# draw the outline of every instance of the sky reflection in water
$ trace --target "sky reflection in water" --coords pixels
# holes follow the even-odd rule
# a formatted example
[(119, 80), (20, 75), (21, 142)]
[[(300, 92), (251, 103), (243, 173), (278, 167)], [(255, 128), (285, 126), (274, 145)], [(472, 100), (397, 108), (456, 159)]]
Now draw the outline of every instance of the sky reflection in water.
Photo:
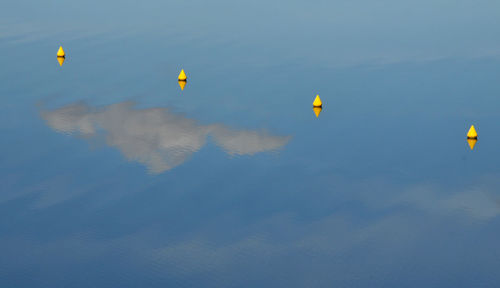
[[(231, 1), (153, 1), (139, 7), (135, 1), (70, 3), (58, 0), (49, 2), (10, 1), (0, 10), (0, 55), (5, 55), (0, 70), (0, 151), (0, 287), (455, 287), (497, 287), (499, 282), (500, 146), (500, 84), (500, 45), (497, 2), (425, 1), (411, 4), (398, 1), (235, 2)], [(479, 138), (472, 151), (465, 137), (471, 123), (477, 127)], [(182, 67), (191, 78), (182, 91), (176, 78)], [(318, 118), (311, 105), (316, 94), (320, 94), (324, 105)], [(68, 55), (61, 67), (55, 56), (60, 44)]]
[(230, 155), (252, 155), (256, 153), (275, 150), (280, 148), (288, 142), (289, 137), (281, 137), (269, 135), (264, 132), (233, 130), (223, 125), (217, 124), (204, 126), (196, 123), (196, 121), (171, 112), (167, 109), (158, 108), (144, 109), (134, 109), (134, 104), (125, 102), (111, 105), (100, 109), (93, 109), (83, 103), (74, 104), (51, 111), (42, 111), (42, 116), (50, 127), (56, 131), (64, 133), (78, 133), (86, 137), (96, 137), (100, 135), (98, 129), (103, 129), (108, 145), (118, 148), (128, 159), (140, 162), (148, 167), (152, 173), (161, 173), (183, 163), (193, 153), (201, 149), (205, 143), (207, 136), (211, 135), (217, 145), (221, 147)]

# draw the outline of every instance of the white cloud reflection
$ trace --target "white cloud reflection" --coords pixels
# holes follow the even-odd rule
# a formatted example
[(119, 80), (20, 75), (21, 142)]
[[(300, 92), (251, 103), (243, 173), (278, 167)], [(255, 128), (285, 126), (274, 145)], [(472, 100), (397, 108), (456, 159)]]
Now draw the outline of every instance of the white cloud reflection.
[(183, 163), (195, 152), (199, 150), (204, 146), (209, 135), (213, 138), (215, 143), (231, 155), (252, 155), (257, 153), (276, 150), (284, 146), (291, 138), (287, 136), (274, 136), (262, 131), (234, 130), (221, 124), (201, 125), (194, 120), (172, 112), (165, 108), (136, 109), (133, 102), (123, 102), (96, 109), (91, 107), (84, 103), (74, 104), (50, 111), (41, 112), (42, 117), (52, 129), (62, 133), (72, 134), (77, 133), (87, 138), (95, 137), (104, 134), (108, 145), (119, 149), (127, 159), (146, 165), (151, 173), (161, 173), (171, 169)]

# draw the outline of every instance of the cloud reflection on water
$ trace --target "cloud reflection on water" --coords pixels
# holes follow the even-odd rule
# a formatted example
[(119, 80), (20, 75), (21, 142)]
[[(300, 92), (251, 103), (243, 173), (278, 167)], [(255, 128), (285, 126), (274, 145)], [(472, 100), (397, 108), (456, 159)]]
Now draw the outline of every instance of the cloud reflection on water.
[(136, 109), (134, 102), (123, 102), (99, 108), (95, 108), (83, 103), (77, 103), (49, 111), (42, 111), (41, 116), (53, 130), (69, 134), (78, 133), (87, 138), (98, 137), (104, 133), (108, 145), (119, 149), (127, 159), (146, 165), (151, 173), (161, 173), (171, 169), (185, 162), (193, 153), (198, 151), (205, 145), (207, 137), (211, 136), (215, 143), (231, 155), (252, 155), (257, 153), (276, 150), (284, 146), (290, 140), (290, 136), (275, 136), (263, 131), (239, 130), (232, 129), (221, 124), (201, 125), (194, 120), (172, 112), (166, 108)]

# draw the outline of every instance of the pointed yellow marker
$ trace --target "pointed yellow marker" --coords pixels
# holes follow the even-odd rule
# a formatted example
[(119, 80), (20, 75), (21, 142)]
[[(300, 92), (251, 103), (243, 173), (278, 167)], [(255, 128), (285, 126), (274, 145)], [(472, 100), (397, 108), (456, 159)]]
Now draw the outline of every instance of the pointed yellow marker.
[(60, 66), (62, 66), (65, 60), (65, 57), (57, 57), (58, 63), (59, 61)]
[(467, 134), (467, 139), (477, 139), (478, 136), (476, 131), (474, 125), (471, 125), (471, 126)]
[(57, 53), (57, 57), (65, 57), (65, 53), (61, 45)]
[(181, 81), (186, 81), (187, 79), (187, 77), (183, 69), (182, 69), (178, 77), (178, 80)]
[(319, 96), (320, 95), (317, 95), (313, 103), (313, 107), (322, 107), (322, 102)]
[(467, 141), (471, 150), (473, 150), (475, 145), (476, 145), (477, 141), (477, 139), (469, 139), (471, 138), (467, 139)]
[(319, 118), (320, 112), (321, 114), (322, 109), (321, 107), (313, 107), (313, 110), (317, 118), (318, 116)]
[(178, 83), (182, 91), (183, 90), (184, 90), (185, 87), (187, 82), (185, 80), (183, 81), (184, 80), (179, 80)]

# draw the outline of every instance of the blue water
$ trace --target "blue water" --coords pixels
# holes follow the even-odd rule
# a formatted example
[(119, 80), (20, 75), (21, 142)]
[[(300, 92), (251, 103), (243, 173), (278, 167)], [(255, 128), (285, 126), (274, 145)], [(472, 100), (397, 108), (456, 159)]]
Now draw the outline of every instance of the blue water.
[[(0, 22), (0, 287), (498, 287), (500, 280), (500, 166), (500, 50), (499, 1), (420, 1), (412, 4), (399, 1), (181, 1), (89, 1), (81, 2), (31, 0), (2, 3)], [(475, 126), (480, 136), (472, 151), (465, 137), (470, 125)], [(324, 106), (317, 118), (311, 104), (318, 93)], [(182, 68), (189, 77), (183, 91), (176, 78)], [(60, 67), (56, 53), (61, 44), (68, 55)]]

